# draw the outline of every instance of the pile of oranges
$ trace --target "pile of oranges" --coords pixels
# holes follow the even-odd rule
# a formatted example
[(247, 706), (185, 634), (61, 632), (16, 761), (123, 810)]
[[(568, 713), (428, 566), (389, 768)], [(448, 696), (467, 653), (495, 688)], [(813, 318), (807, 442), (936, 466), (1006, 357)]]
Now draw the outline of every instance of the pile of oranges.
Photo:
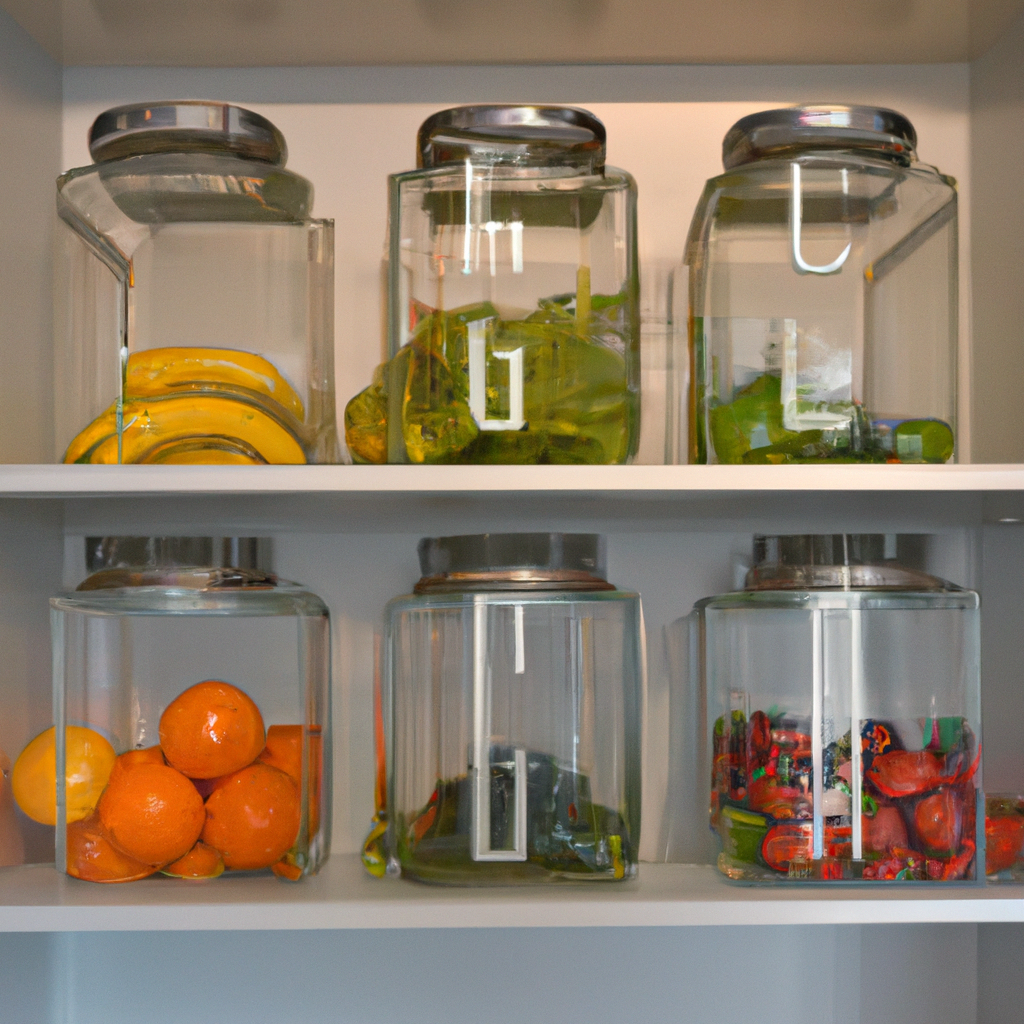
[[(259, 708), (241, 689), (226, 682), (208, 680), (186, 689), (167, 706), (159, 722), (159, 745), (117, 755), (101, 735), (85, 727), (68, 727), (66, 744), (67, 872), (75, 877), (98, 882), (132, 881), (159, 872), (183, 878), (212, 878), (227, 870), (271, 869), (280, 876), (296, 881), (303, 871), (293, 855), (301, 821), (302, 726), (277, 724), (266, 730)], [(52, 824), (55, 819), (55, 780), (52, 728), (27, 745), (12, 770), (12, 789), (19, 804), (30, 817)]]

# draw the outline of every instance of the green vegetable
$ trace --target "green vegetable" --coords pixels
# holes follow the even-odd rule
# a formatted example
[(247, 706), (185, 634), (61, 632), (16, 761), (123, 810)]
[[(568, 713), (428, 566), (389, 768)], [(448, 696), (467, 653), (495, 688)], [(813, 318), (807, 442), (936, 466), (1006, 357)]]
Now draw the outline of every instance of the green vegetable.
[[(635, 376), (626, 362), (630, 344), (623, 328), (624, 296), (591, 296), (590, 332), (584, 337), (578, 334), (572, 294), (542, 300), (538, 309), (522, 320), (502, 320), (493, 304), (485, 303), (425, 315), (416, 326), (408, 344), (375, 374), (374, 383), (349, 401), (345, 414), (346, 439), (355, 462), (386, 462), (390, 387), (401, 397), (404, 458), (413, 463), (596, 464), (625, 462), (635, 448), (638, 410)], [(478, 424), (470, 409), (470, 324), (480, 331), (485, 355), (484, 423)], [(522, 362), (522, 428), (494, 431), (486, 421), (512, 420), (512, 357)]]

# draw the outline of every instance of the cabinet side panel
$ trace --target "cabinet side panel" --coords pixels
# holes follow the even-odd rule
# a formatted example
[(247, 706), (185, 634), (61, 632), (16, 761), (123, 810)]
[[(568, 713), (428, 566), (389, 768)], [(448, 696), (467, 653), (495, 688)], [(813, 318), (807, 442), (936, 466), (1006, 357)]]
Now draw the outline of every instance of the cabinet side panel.
[(1024, 410), (1020, 383), (1024, 378), (1024, 348), (1021, 344), (1021, 326), (1024, 321), (1024, 291), (1020, 287), (1021, 267), (1024, 262), (1024, 193), (1020, 190), (1018, 170), (1024, 161), (1024, 67), (1019, 60), (1024, 44), (1024, 18), (1019, 18), (993, 49), (971, 65), (972, 268), (973, 272), (972, 316), (973, 322), (973, 462), (1017, 462), (1024, 459)]
[(0, 379), (0, 462), (42, 462), (51, 460), (53, 411), (52, 398), (52, 232), (54, 220), (54, 180), (60, 169), (61, 69), (9, 15), (0, 10), (0, 178), (4, 183), (3, 213), (0, 217), (0, 356), (4, 367)]

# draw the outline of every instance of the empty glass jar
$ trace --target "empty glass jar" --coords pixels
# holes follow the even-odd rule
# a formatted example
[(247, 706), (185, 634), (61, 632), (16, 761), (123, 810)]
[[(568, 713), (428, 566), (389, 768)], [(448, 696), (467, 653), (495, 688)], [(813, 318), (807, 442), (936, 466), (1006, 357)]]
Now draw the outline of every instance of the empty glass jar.
[(639, 326), (635, 182), (626, 172), (605, 166), (605, 128), (588, 111), (561, 107), (500, 105), (460, 107), (434, 114), (418, 130), (418, 169), (389, 178), (388, 305), (389, 362), (378, 368), (372, 385), (349, 402), (345, 416), (346, 443), (355, 462), (466, 463), (623, 463), (635, 454), (638, 442)]
[(730, 878), (751, 881), (876, 882), (890, 880), (938, 882), (984, 879), (984, 818), (980, 765), (979, 596), (897, 562), (882, 535), (755, 537), (754, 560), (743, 591), (706, 599), (694, 609), (698, 660), (703, 662), (711, 780), (711, 824), (721, 841), (718, 868)]
[(98, 116), (88, 137), (95, 164), (66, 172), (57, 181), (57, 206), (61, 220), (56, 347), (58, 459), (80, 463), (203, 463), (236, 464), (329, 462), (338, 460), (333, 361), (333, 221), (312, 220), (313, 189), (311, 183), (286, 168), (287, 150), (283, 134), (265, 117), (228, 103), (178, 101), (117, 107)]
[(640, 597), (616, 590), (605, 578), (603, 542), (594, 535), (542, 534), (492, 535), (423, 539), (418, 550), (423, 574), (412, 595), (393, 600), (386, 610), (383, 713), (387, 767), (387, 859), (408, 878), (451, 884), (530, 883), (563, 878), (613, 880), (635, 877), (640, 824), (640, 760), (643, 666)]
[(916, 159), (916, 134), (908, 119), (891, 110), (829, 105), (767, 110), (739, 120), (722, 143), (725, 173), (708, 181), (693, 218), (685, 254), (690, 269), (691, 461), (700, 463), (767, 464), (820, 461), (942, 463), (953, 459), (956, 424), (957, 323), (957, 197), (955, 181)]
[(248, 538), (95, 538), (86, 542), (90, 576), (73, 592), (50, 600), (53, 646), (56, 765), (57, 864), (75, 877), (98, 882), (129, 881), (159, 872), (182, 877), (212, 877), (224, 871), (271, 871), (292, 881), (317, 870), (329, 854), (331, 797), (330, 646), (328, 610), (317, 596), (266, 571), (260, 543)]

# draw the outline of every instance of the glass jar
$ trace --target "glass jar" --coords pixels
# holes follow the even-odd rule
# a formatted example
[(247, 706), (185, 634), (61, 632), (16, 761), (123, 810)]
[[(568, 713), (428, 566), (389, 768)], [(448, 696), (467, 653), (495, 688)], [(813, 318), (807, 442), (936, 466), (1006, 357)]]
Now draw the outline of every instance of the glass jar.
[(985, 801), (986, 868), (987, 882), (1024, 882), (1024, 794), (1007, 792), (994, 793), (988, 792)]
[(822, 461), (944, 463), (954, 458), (957, 360), (957, 195), (954, 180), (917, 161), (915, 129), (905, 117), (891, 110), (829, 105), (763, 111), (739, 120), (722, 143), (725, 173), (708, 181), (693, 218), (685, 253), (690, 270), (691, 461), (696, 463), (767, 464)]
[(834, 882), (984, 880), (984, 820), (980, 764), (979, 602), (977, 594), (897, 563), (881, 535), (755, 537), (754, 560), (743, 591), (702, 600), (695, 608), (699, 657), (703, 659), (711, 775), (711, 826), (721, 840), (718, 868), (729, 878), (754, 882), (795, 881)]
[(74, 592), (51, 599), (56, 756), (57, 864), (76, 877), (99, 882), (129, 881), (158, 872), (183, 877), (212, 877), (224, 871), (270, 871), (291, 881), (317, 871), (329, 853), (331, 798), (330, 641), (328, 609), (317, 596), (268, 572), (257, 540), (232, 538), (94, 538), (86, 541), (90, 575)]
[(439, 112), (423, 123), (418, 134), (418, 169), (389, 178), (388, 307), (389, 362), (378, 368), (372, 384), (348, 403), (344, 420), (348, 447), (356, 463), (624, 463), (634, 456), (638, 444), (639, 320), (635, 182), (626, 172), (605, 166), (605, 128), (591, 113), (573, 108), (499, 105), (461, 107)]
[(605, 578), (604, 541), (595, 535), (496, 534), (422, 539), (418, 550), (423, 574), (412, 595), (392, 600), (385, 613), (384, 714), (387, 769), (387, 856), (393, 868), (410, 878), (449, 884), (532, 883), (561, 878), (615, 880), (636, 876), (641, 794), (641, 712), (644, 672), (640, 596), (616, 590)]
[(67, 172), (56, 181), (60, 220), (56, 349), (56, 435), (58, 460), (75, 463), (256, 464), (338, 461), (333, 359), (333, 221), (311, 219), (313, 188), (309, 181), (286, 169), (287, 150), (283, 134), (263, 116), (230, 104), (190, 101), (122, 106), (99, 115), (90, 131), (90, 152), (96, 163)]

